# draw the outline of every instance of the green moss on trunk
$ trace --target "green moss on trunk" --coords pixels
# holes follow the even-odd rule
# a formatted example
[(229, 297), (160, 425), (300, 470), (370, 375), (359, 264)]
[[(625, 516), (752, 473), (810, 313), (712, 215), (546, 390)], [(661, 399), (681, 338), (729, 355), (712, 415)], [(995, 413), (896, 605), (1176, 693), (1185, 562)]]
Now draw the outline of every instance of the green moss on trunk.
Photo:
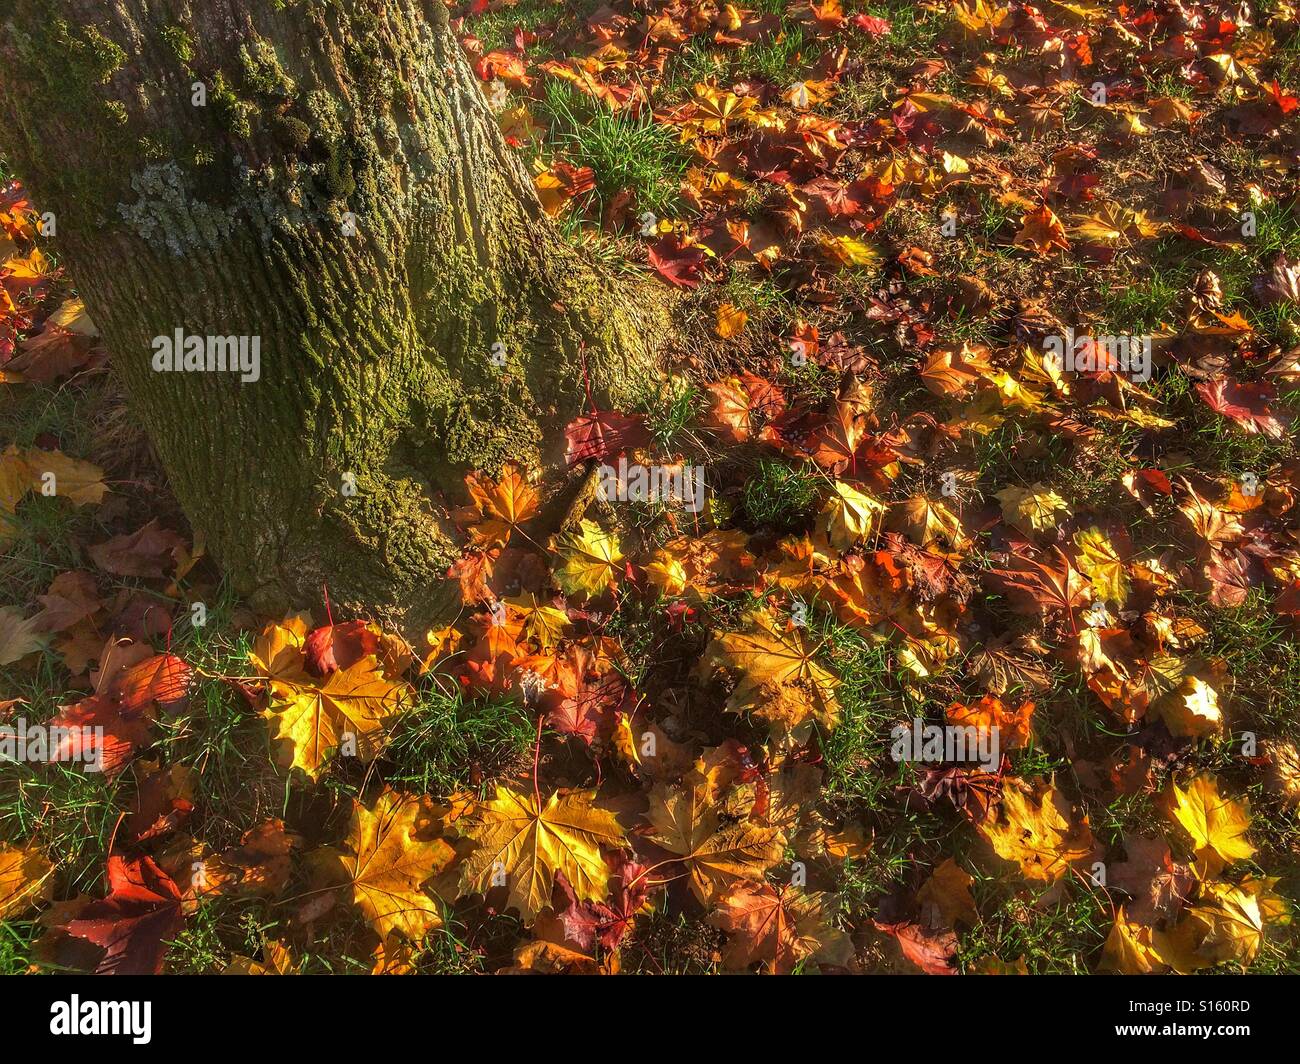
[[(441, 0), (283, 4), (272, 0), (124, 0), (106, 13), (96, 0), (58, 4), (68, 26), (98, 24), (101, 40), (50, 21), (49, 0), (16, 0), (15, 13), (0, 29), (0, 146), (41, 206), (59, 216), (59, 248), (111, 348), (134, 409), (150, 433), (183, 507), (239, 588), (267, 610), (318, 602), (322, 583), (345, 609), (367, 610), (415, 627), (437, 614), (442, 576), (456, 552), (447, 517), (469, 469), (558, 459), (563, 424), (583, 408), (588, 385), (599, 403), (627, 404), (644, 388), (666, 319), (659, 301), (614, 285), (559, 237), (542, 212), (527, 172), (507, 148), (453, 35)], [(157, 373), (150, 364), (153, 337), (186, 334), (260, 337), (262, 379), (243, 385), (230, 373)], [(190, 83), (200, 77), (208, 89), (208, 107), (193, 107)], [(505, 345), (504, 367), (492, 359), (495, 344)], [(85, 157), (87, 140), (105, 155)]]

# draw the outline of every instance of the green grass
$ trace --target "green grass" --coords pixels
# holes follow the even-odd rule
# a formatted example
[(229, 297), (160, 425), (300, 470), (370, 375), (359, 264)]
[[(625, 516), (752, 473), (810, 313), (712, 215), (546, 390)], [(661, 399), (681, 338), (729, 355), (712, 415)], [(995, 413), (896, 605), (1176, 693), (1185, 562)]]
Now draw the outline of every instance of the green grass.
[(393, 725), (391, 738), (384, 751), (385, 779), (392, 785), (409, 791), (445, 796), (464, 789), (478, 790), (474, 775), (484, 781), (523, 764), (537, 736), (531, 714), (517, 701), (502, 698), (472, 699), (434, 687), (423, 692), (415, 706)]
[(19, 975), (26, 973), (31, 963), (32, 947), (44, 929), (33, 920), (15, 920), (0, 921), (0, 976)]
[(691, 430), (691, 426), (697, 423), (706, 405), (707, 396), (696, 383), (682, 377), (665, 378), (658, 383), (654, 391), (643, 400), (640, 409), (646, 416), (646, 424), (653, 437), (659, 454), (672, 455), (684, 444), (698, 452), (702, 446), (697, 435)]
[(256, 685), (256, 673), (246, 657), (252, 640), (249, 633), (232, 634), (228, 617), (237, 600), (224, 589), (208, 605), (208, 624), (197, 629), (185, 624), (175, 633), (173, 649), (199, 671), (185, 710), (160, 721), (171, 761), (195, 770), (197, 805), (209, 811), (205, 821), (206, 836), (214, 846), (234, 846), (244, 832), (269, 818), (284, 816), (291, 780), (274, 769), (270, 763), (267, 727), (262, 717), (232, 685), (219, 677), (246, 678)]
[(168, 972), (179, 974), (219, 974), (229, 965), (232, 953), (241, 954), (261, 962), (265, 940), (276, 935), (277, 923), (267, 912), (267, 903), (259, 899), (243, 898), (233, 894), (222, 894), (203, 901), (187, 920), (184, 927), (170, 944), (165, 963)]
[(840, 726), (821, 739), (826, 763), (825, 792), (829, 799), (862, 804), (867, 810), (880, 810), (892, 797), (894, 786), (903, 780), (903, 770), (889, 760), (891, 725), (911, 718), (912, 709), (902, 698), (891, 645), (874, 641), (859, 630), (836, 622), (828, 611), (818, 610), (812, 619), (809, 634), (822, 647), (826, 663), (840, 679), (836, 694), (841, 706)]
[(689, 159), (672, 128), (656, 123), (650, 114), (635, 115), (614, 111), (560, 81), (548, 81), (541, 104), (539, 118), (550, 123), (550, 142), (568, 162), (579, 167), (590, 167), (594, 173), (598, 200), (602, 209), (623, 192), (633, 192), (637, 210), (668, 214), (677, 203)]
[[(521, 0), (514, 5), (467, 18), (465, 27), (482, 41), (484, 52), (513, 49), (516, 27), (533, 32), (544, 26), (556, 25), (561, 28), (578, 24), (600, 5), (596, 0), (570, 0), (561, 6), (549, 0)], [(544, 58), (553, 53), (544, 39), (530, 46), (529, 57)]]
[(504, 914), (489, 914), (477, 908), (443, 906), (443, 926), (428, 934), (415, 952), (413, 962), (416, 971), (422, 974), (453, 975), (488, 974), (512, 959), (512, 948), (523, 930), (515, 917)]
[[(1094, 971), (1113, 919), (1103, 890), (1088, 890), (1078, 879), (1069, 882), (1064, 899), (1041, 905), (1032, 890), (1008, 895), (1006, 878), (999, 876), (980, 876), (972, 890), (982, 922), (959, 936), (959, 959), (966, 970), (991, 957), (1011, 963), (1023, 956), (1031, 974), (1084, 974)], [(1038, 890), (1040, 896), (1049, 892)]]
[[(70, 897), (79, 892), (95, 893), (102, 881), (105, 856), (120, 813), (128, 808), (122, 794), (126, 786), (121, 777), (113, 781), (70, 764), (35, 764), (0, 761), (0, 841), (29, 842), (41, 847), (58, 868), (59, 897)], [(27, 717), (29, 725), (36, 722), (35, 714)]]
[[(1259, 307), (1250, 296), (1255, 277), (1264, 272), (1278, 253), (1293, 257), (1300, 252), (1300, 218), (1294, 204), (1270, 200), (1249, 209), (1255, 214), (1256, 234), (1252, 237), (1233, 235), (1241, 247), (1223, 250), (1198, 247), (1178, 238), (1164, 238), (1149, 246), (1146, 268), (1139, 268), (1137, 276), (1103, 290), (1099, 311), (1100, 320), (1112, 332), (1154, 332), (1161, 324), (1177, 326), (1184, 320), (1184, 303), (1200, 270), (1211, 269), (1219, 279), (1226, 311), (1242, 310), (1253, 325), (1269, 334), (1289, 335), (1294, 330), (1295, 308), (1287, 306)], [(1241, 228), (1237, 214), (1224, 220), (1235, 229)]]
[(821, 46), (800, 27), (787, 21), (785, 29), (768, 40), (752, 45), (739, 56), (737, 61), (749, 76), (763, 78), (782, 88), (788, 88), (798, 81), (815, 62), (821, 52)]
[(750, 524), (756, 528), (768, 527), (778, 532), (792, 531), (806, 524), (820, 492), (820, 480), (809, 472), (796, 468), (778, 460), (762, 458), (754, 474), (746, 480), (743, 492), (743, 509)]

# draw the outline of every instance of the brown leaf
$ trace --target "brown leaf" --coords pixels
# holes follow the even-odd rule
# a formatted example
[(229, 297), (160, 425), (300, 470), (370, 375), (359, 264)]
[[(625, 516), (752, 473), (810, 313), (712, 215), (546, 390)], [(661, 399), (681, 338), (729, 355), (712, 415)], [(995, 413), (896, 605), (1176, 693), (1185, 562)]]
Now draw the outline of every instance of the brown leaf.
[(178, 534), (162, 527), (156, 517), (134, 533), (116, 536), (106, 542), (88, 547), (88, 554), (99, 568), (113, 575), (152, 578), (162, 577), (175, 563), (176, 552), (184, 548), (185, 542)]

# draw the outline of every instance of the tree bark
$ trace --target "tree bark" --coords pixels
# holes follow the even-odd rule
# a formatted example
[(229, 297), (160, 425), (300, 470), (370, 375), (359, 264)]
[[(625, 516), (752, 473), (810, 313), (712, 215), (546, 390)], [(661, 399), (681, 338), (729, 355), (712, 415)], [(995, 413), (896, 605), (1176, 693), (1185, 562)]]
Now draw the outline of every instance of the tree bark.
[[(584, 405), (587, 388), (600, 404), (627, 404), (644, 388), (666, 320), (660, 300), (607, 279), (549, 224), (524, 166), (506, 145), (438, 0), (17, 0), (0, 25), (0, 151), (56, 226), (55, 245), (109, 346), (135, 413), (149, 433), (180, 503), (237, 589), (264, 610), (315, 603), (325, 583), (336, 603), (412, 626), (436, 614), (434, 591), (455, 554), (446, 514), (468, 469), (553, 460), (561, 426)], [(261, 378), (246, 384), (233, 372), (156, 372), (154, 338), (185, 335), (260, 337)]]

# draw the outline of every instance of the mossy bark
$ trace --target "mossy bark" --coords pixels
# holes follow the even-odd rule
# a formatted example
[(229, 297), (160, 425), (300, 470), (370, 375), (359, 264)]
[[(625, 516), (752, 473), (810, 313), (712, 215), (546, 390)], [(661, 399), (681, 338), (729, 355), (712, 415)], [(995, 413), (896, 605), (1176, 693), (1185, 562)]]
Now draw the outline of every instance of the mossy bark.
[[(598, 403), (626, 404), (643, 388), (667, 320), (658, 298), (610, 281), (558, 234), (543, 213), (524, 165), (509, 150), (438, 0), (18, 0), (0, 27), (0, 149), (39, 206), (56, 216), (56, 245), (112, 351), (114, 364), (190, 518), (239, 590), (267, 609), (316, 602), (325, 583), (336, 602), (412, 625), (436, 613), (434, 591), (454, 553), (445, 515), (467, 469), (554, 460), (563, 423), (583, 407), (588, 387)], [(261, 380), (242, 384), (236, 374), (155, 372), (152, 341), (179, 329), (190, 335), (261, 337)]]

